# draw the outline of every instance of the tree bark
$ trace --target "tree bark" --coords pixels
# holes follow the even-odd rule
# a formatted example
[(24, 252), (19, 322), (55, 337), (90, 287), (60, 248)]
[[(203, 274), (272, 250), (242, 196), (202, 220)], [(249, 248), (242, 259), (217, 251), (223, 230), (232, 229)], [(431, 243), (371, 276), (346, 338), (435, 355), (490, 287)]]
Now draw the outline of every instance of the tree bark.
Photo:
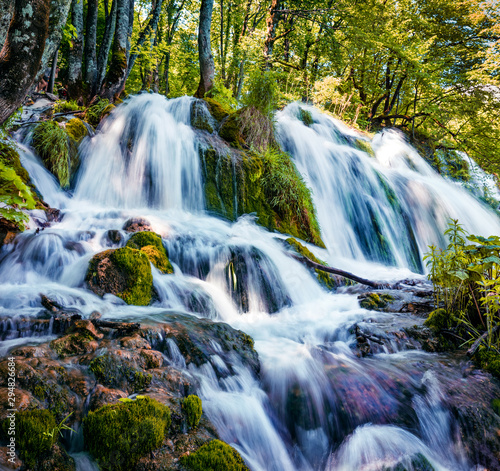
[(116, 24), (111, 61), (108, 72), (105, 78), (101, 93), (102, 97), (112, 100), (118, 95), (126, 78), (128, 61), (127, 58), (129, 19), (129, 0), (115, 0), (117, 3), (117, 9)]
[(47, 88), (47, 92), (49, 93), (53, 93), (55, 80), (57, 71), (57, 67), (58, 57), (59, 48), (55, 51), (54, 58), (53, 58), (51, 70), (49, 82)]
[(89, 89), (90, 94), (92, 95), (92, 90), (97, 72), (96, 45), (98, 13), (98, 0), (88, 0), (87, 5), (86, 33), (85, 42), (85, 82)]
[(6, 40), (0, 53), (0, 125), (4, 122), (21, 104), (32, 84), (39, 69), (45, 42), (48, 36), (50, 8), (50, 0), (15, 0), (14, 14), (9, 29)]
[(200, 11), (198, 42), (200, 72), (200, 80), (198, 88), (194, 96), (198, 98), (203, 98), (208, 91), (212, 89), (213, 85), (215, 70), (214, 61), (211, 50), (211, 26), (213, 7), (213, 0), (202, 0)]
[(75, 36), (72, 42), (72, 46), (70, 49), (68, 61), (68, 96), (72, 98), (77, 98), (81, 96), (82, 88), (82, 70), (83, 48), (83, 0), (73, 0), (72, 5), (71, 17), (72, 24), (75, 29)]
[(101, 46), (100, 45), (97, 61), (97, 69), (91, 95), (95, 96), (101, 88), (103, 82), (105, 77), (107, 61), (112, 44), (116, 26), (116, 22), (117, 6), (118, 0), (113, 0), (110, 13), (106, 17), (105, 30)]
[(276, 33), (276, 29), (279, 21), (279, 14), (277, 10), (279, 9), (279, 0), (272, 0), (268, 18), (267, 19), (267, 31), (266, 40), (264, 46), (264, 56), (265, 66), (266, 70), (270, 70), (272, 66), (272, 57), (275, 40)]
[(8, 1), (0, 2), (0, 51), (6, 39), (9, 28), (14, 12), (14, 2)]
[(48, 36), (45, 42), (45, 47), (38, 73), (35, 79), (35, 83), (38, 83), (51, 62), (57, 49), (59, 48), (63, 33), (64, 28), (67, 22), (70, 9), (72, 4), (72, 0), (51, 0), (50, 5), (50, 14)]

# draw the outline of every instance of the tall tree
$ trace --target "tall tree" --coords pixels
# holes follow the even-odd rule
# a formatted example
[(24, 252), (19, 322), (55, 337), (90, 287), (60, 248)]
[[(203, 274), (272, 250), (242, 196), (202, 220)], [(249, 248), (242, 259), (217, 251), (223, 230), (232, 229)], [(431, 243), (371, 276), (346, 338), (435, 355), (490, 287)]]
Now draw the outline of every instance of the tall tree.
[(83, 49), (84, 34), (83, 31), (83, 0), (72, 0), (71, 17), (71, 21), (75, 32), (70, 49), (68, 63), (68, 95), (73, 98), (79, 98), (82, 94), (82, 71)]
[(5, 2), (0, 2), (0, 48), (2, 47), (7, 36), (8, 31), (11, 20), (14, 13), (14, 2), (7, 1)]
[(84, 75), (86, 84), (91, 88), (93, 86), (97, 72), (96, 45), (98, 14), (98, 0), (87, 0), (86, 32), (85, 39), (85, 49), (84, 53), (85, 59), (85, 71)]
[(195, 94), (196, 97), (203, 98), (205, 95), (213, 86), (215, 71), (214, 59), (211, 50), (211, 26), (214, 0), (202, 0), (200, 9), (200, 13), (198, 37), (198, 45), (200, 69), (200, 80), (198, 88)]
[(14, 14), (9, 29), (6, 40), (0, 53), (0, 124), (4, 122), (21, 104), (33, 82), (39, 69), (45, 42), (48, 34), (50, 7), (50, 0), (15, 0)]

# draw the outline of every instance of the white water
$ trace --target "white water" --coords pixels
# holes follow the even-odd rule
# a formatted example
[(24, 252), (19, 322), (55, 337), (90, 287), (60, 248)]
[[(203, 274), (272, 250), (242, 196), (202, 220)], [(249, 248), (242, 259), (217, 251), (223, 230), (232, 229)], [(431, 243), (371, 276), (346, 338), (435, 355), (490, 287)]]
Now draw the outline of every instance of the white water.
[[(443, 401), (440, 384), (431, 371), (437, 365), (433, 355), (418, 352), (359, 359), (351, 352), (353, 324), (391, 321), (392, 315), (361, 310), (355, 295), (326, 293), (303, 266), (286, 255), (278, 239), (247, 216), (232, 224), (202, 213), (203, 192), (195, 134), (189, 124), (190, 98), (167, 101), (158, 95), (142, 95), (119, 107), (104, 124), (100, 133), (83, 143), (83, 163), (73, 198), (56, 187), (50, 175), (27, 149), (23, 150), (23, 162), (46, 201), (63, 209), (64, 219), (36, 235), (33, 229), (20, 235), (0, 253), (0, 310), (15, 320), (19, 314), (34, 316), (40, 311), (40, 292), (65, 306), (79, 308), (86, 317), (97, 309), (105, 318), (160, 321), (165, 310), (222, 320), (254, 337), (261, 364), (260, 379), (239, 363), (236, 353), (229, 360), (214, 354), (209, 362), (197, 368), (186, 363), (174, 341), (170, 341), (165, 352), (174, 366), (199, 379), (204, 411), (219, 430), (221, 438), (238, 449), (252, 470), (378, 470), (401, 463), (409, 465), (416, 452), (424, 456), (439, 470), (468, 470), (471, 465), (461, 456), (461, 444), (450, 432), (450, 418)], [(411, 275), (428, 243), (438, 243), (447, 216), (458, 216), (469, 231), (486, 235), (500, 233), (497, 217), (461, 189), (441, 178), (394, 132), (374, 138), (375, 158), (348, 145), (348, 137), (335, 121), (313, 110), (315, 123), (310, 129), (295, 118), (296, 104), (277, 115), (281, 139), (312, 189), (327, 250), (318, 250), (322, 257), (356, 272), (385, 280)], [(115, 246), (106, 235), (108, 230), (120, 230), (125, 242), (129, 234), (122, 230), (124, 222), (132, 216), (146, 217), (163, 240), (175, 269), (175, 276), (154, 272), (154, 283), (160, 299), (151, 307), (128, 306), (110, 294), (101, 299), (84, 287), (84, 276), (92, 254)], [(237, 262), (246, 269), (228, 277), (227, 267)], [(13, 334), (9, 346), (27, 342)], [(239, 286), (243, 286), (247, 301), (241, 302)], [(367, 260), (397, 265), (397, 269)], [(412, 411), (413, 417), (404, 419), (406, 411)], [(89, 468), (84, 458), (79, 466)]]

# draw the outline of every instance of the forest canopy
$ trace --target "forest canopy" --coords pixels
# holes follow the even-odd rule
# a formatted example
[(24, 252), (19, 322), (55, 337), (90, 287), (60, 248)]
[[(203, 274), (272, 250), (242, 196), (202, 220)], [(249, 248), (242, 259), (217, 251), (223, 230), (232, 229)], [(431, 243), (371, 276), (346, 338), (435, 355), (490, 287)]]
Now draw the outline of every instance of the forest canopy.
[(210, 96), (229, 110), (245, 102), (250, 84), (269, 76), (279, 98), (277, 105), (297, 100), (314, 103), (353, 125), (371, 131), (393, 126), (403, 129), (416, 144), (433, 149), (454, 149), (466, 151), (489, 171), (498, 172), (500, 164), (500, 6), (498, 0), (418, 0), (319, 1), (195, 0), (42, 0), (30, 2), (41, 26), (32, 34), (43, 47), (32, 51), (37, 64), (28, 64), (32, 59), (16, 57), (15, 30), (23, 27), (18, 16), (27, 0), (16, 0), (0, 7), (0, 41), (5, 43), (0, 58), (0, 106), (11, 114), (21, 104), (18, 97), (15, 107), (5, 105), (7, 85), (21, 75), (33, 75), (31, 87), (24, 87), (29, 94), (52, 66), (57, 75), (55, 91), (66, 98), (87, 105), (94, 103), (98, 97), (112, 100), (144, 90), (175, 97), (183, 95)]

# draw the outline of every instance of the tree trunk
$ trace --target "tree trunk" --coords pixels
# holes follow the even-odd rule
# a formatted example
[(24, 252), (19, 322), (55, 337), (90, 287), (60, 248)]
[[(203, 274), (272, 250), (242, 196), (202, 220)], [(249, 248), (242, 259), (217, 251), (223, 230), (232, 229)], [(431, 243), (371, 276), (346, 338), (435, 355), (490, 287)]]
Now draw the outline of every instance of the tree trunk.
[(72, 42), (72, 46), (70, 49), (68, 61), (68, 96), (72, 98), (79, 98), (82, 94), (82, 70), (83, 48), (83, 0), (73, 0), (72, 5), (71, 20), (75, 30), (75, 36)]
[(98, 12), (98, 0), (88, 0), (87, 5), (86, 35), (85, 40), (85, 82), (89, 89), (90, 94), (91, 94), (97, 71), (96, 46)]
[(97, 61), (97, 69), (91, 95), (95, 96), (101, 88), (105, 76), (108, 57), (113, 41), (116, 26), (117, 6), (118, 0), (113, 0), (111, 10), (109, 14), (106, 18), (105, 30), (101, 46), (100, 45)]
[(214, 60), (212, 55), (210, 38), (211, 34), (211, 26), (213, 7), (213, 0), (202, 0), (201, 4), (199, 24), (198, 43), (200, 70), (200, 80), (198, 88), (194, 96), (198, 98), (203, 98), (208, 91), (213, 87), (214, 76), (215, 72)]
[(35, 83), (38, 83), (51, 62), (57, 49), (59, 48), (63, 33), (64, 28), (67, 22), (72, 3), (72, 0), (51, 0), (50, 5), (50, 14), (48, 36), (45, 42), (45, 48), (43, 52), (42, 58), (38, 73), (35, 79)]
[(0, 125), (4, 122), (22, 103), (38, 72), (49, 27), (50, 0), (15, 0), (14, 14), (11, 22), (6, 40), (0, 53)]
[(14, 2), (8, 1), (0, 2), (0, 51), (5, 41), (14, 12)]
[(165, 54), (165, 67), (164, 71), (165, 85), (165, 96), (168, 96), (169, 90), (170, 92), (169, 83), (169, 70), (171, 54), (169, 49), (169, 51)]
[(115, 96), (119, 94), (123, 83), (126, 78), (127, 70), (127, 48), (129, 21), (129, 0), (115, 0), (117, 3), (117, 15), (111, 62), (101, 92), (101, 97), (113, 100)]
[(58, 55), (59, 49), (57, 49), (54, 55), (51, 70), (49, 82), (47, 88), (47, 92), (49, 93), (53, 93), (55, 80), (56, 76), (57, 70)]
[(279, 5), (279, 0), (272, 0), (269, 15), (267, 19), (267, 32), (266, 39), (264, 47), (264, 56), (265, 66), (266, 70), (270, 70), (272, 66), (272, 57), (276, 33), (276, 28), (278, 24), (279, 20), (279, 15), (278, 11)]

